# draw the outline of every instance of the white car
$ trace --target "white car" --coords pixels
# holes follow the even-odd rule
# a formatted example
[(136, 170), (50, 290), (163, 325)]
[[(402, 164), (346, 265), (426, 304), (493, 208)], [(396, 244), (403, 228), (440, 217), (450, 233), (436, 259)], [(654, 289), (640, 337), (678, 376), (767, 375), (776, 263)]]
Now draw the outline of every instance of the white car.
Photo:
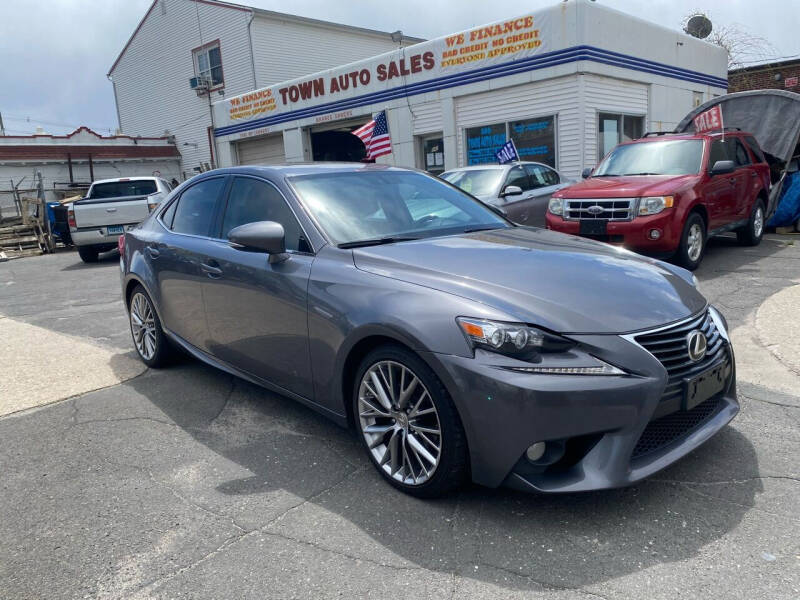
[(99, 253), (117, 247), (118, 237), (145, 219), (150, 213), (173, 189), (168, 182), (158, 177), (131, 177), (100, 180), (93, 182), (85, 197), (73, 203), (68, 210), (68, 220), (72, 242), (77, 247), (79, 255), (84, 262), (97, 262)]
[(503, 165), (485, 164), (455, 169), (442, 173), (440, 177), (486, 203), (503, 209), (510, 220), (520, 224), (545, 227), (545, 214), (551, 194), (575, 182), (573, 180), (565, 179), (554, 169), (542, 163), (521, 161)]

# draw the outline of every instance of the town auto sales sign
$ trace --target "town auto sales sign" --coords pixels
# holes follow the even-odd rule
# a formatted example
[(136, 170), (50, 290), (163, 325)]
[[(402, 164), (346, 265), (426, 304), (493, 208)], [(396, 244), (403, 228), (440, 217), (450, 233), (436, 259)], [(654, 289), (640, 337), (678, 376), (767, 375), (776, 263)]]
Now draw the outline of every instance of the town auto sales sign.
[(361, 61), (248, 93), (215, 103), (215, 124), (218, 129), (237, 124), (367, 95), (525, 58), (543, 51), (546, 46), (548, 13), (527, 15), (494, 23), (397, 50)]

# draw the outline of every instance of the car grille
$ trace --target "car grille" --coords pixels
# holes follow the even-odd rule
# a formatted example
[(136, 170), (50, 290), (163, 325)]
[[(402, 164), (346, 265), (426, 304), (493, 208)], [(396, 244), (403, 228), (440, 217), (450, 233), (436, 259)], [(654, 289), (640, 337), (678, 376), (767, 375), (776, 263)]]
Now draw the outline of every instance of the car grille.
[(634, 217), (635, 198), (609, 198), (605, 199), (565, 199), (564, 216), (565, 220), (595, 220), (628, 221)]
[(687, 411), (678, 411), (652, 421), (647, 426), (638, 441), (632, 453), (632, 459), (640, 458), (646, 455), (661, 449), (696, 430), (709, 420), (717, 413), (723, 400), (717, 395)]
[[(659, 404), (668, 406), (664, 408), (679, 409), (683, 393), (684, 379), (693, 377), (720, 361), (731, 362), (727, 343), (718, 330), (709, 312), (704, 313), (673, 326), (653, 332), (640, 334), (633, 338), (663, 364), (668, 373), (668, 381)], [(699, 361), (692, 361), (689, 356), (687, 337), (693, 330), (700, 330), (705, 334), (707, 341), (707, 349), (705, 357)], [(664, 410), (656, 410), (657, 415), (663, 414)]]

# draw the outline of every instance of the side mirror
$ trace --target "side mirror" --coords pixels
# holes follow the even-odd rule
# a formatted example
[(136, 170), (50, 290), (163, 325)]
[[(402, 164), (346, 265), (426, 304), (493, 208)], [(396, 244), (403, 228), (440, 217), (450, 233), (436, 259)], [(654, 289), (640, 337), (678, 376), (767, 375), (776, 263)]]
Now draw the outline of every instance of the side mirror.
[(290, 258), (285, 249), (285, 233), (282, 225), (272, 221), (260, 221), (242, 225), (234, 228), (228, 233), (228, 240), (232, 246), (242, 250), (265, 252), (269, 254), (269, 263), (281, 262)]
[(786, 169), (787, 173), (794, 174), (792, 173), (796, 173), (800, 170), (800, 166), (798, 163), (798, 159), (793, 159), (788, 162)]
[(585, 179), (590, 177), (593, 171), (593, 168), (584, 168), (581, 174), (581, 178)]
[(716, 162), (713, 166), (710, 172), (710, 176), (722, 175), (731, 173), (735, 171), (736, 167), (734, 162), (730, 160), (722, 160)]
[(519, 186), (513, 185), (507, 185), (503, 190), (500, 195), (500, 197), (504, 197), (511, 196), (520, 195), (524, 192)]

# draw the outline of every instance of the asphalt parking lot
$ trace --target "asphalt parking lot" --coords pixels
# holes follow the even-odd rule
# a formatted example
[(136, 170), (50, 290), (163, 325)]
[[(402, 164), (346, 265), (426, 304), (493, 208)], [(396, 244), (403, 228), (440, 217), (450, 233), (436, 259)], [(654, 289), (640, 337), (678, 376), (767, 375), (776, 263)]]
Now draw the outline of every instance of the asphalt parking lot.
[[(300, 405), (186, 358), (166, 370), (148, 371), (137, 366), (119, 293), (118, 255), (111, 253), (97, 265), (84, 265), (73, 252), (0, 263), (0, 395), (9, 398), (0, 421), (0, 597), (7, 598), (445, 598), (800, 598), (800, 368), (793, 360), (800, 313), (800, 295), (791, 293), (800, 282), (800, 239), (769, 235), (758, 248), (741, 249), (728, 239), (713, 241), (698, 273), (700, 288), (728, 318), (736, 350), (742, 411), (734, 422), (696, 453), (638, 486), (609, 492), (541, 497), (472, 486), (445, 500), (423, 501), (404, 496), (383, 482), (367, 461), (354, 436)], [(37, 389), (29, 405), (19, 390), (25, 382)]]

